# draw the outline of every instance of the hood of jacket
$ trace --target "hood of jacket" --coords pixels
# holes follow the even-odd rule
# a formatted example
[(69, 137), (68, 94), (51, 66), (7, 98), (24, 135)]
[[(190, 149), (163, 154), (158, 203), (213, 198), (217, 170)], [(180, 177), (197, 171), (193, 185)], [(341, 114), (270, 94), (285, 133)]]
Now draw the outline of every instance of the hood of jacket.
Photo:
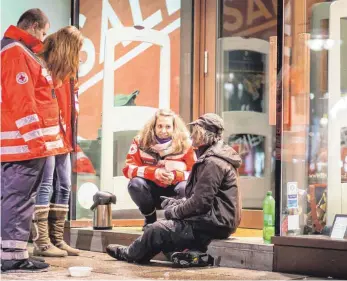
[(217, 157), (233, 165), (236, 169), (240, 167), (242, 163), (242, 160), (238, 153), (231, 147), (223, 142), (224, 141), (220, 141), (208, 148), (205, 152), (199, 159), (203, 160), (204, 159), (212, 156)]

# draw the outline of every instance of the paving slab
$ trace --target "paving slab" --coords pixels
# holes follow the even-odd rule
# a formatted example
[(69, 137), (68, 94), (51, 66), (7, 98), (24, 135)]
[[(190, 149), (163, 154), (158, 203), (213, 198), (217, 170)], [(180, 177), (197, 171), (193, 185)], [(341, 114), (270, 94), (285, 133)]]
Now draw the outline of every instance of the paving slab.
[[(139, 280), (228, 280), (298, 280), (303, 279), (307, 276), (286, 274), (271, 272), (221, 267), (194, 268), (184, 269), (173, 268), (169, 262), (155, 261), (148, 265), (142, 265), (132, 264), (116, 260), (103, 253), (86, 251), (81, 251), (81, 255), (77, 257), (53, 258), (44, 258), (51, 266), (48, 272), (34, 273), (21, 273), (1, 274), (1, 280), (124, 280), (128, 279)], [(79, 278), (69, 276), (68, 268), (72, 266), (91, 266), (93, 269), (91, 276)]]

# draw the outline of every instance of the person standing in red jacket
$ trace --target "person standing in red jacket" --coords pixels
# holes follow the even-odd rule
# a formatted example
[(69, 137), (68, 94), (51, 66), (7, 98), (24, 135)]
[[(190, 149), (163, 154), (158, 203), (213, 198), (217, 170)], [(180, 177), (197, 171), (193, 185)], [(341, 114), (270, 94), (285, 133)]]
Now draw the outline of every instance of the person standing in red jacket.
[[(2, 88), (1, 99), (1, 218), (1, 272), (33, 272), (46, 270), (50, 265), (28, 257), (27, 246), (37, 190), (41, 182), (46, 158), (53, 155), (66, 154), (68, 150), (65, 144), (58, 104), (51, 74), (45, 62), (35, 54), (43, 49), (42, 41), (46, 34), (50, 24), (46, 15), (39, 9), (32, 9), (25, 12), (20, 18), (16, 26), (9, 26), (1, 42), (1, 84)], [(61, 60), (66, 63), (68, 54)]]
[(144, 127), (137, 137), (134, 138), (126, 158), (126, 162), (123, 171), (124, 176), (130, 179), (128, 190), (132, 199), (139, 208), (140, 212), (145, 216), (145, 224), (143, 230), (148, 225), (153, 223), (157, 220), (156, 209), (160, 207), (161, 201), (160, 196), (183, 198), (185, 197), (185, 187), (187, 178), (196, 159), (195, 153), (192, 146), (189, 137), (189, 133), (182, 119), (172, 111), (162, 109), (157, 111), (155, 115)]
[[(77, 110), (76, 106), (77, 102), (77, 93), (75, 85), (75, 79), (69, 77), (76, 77), (79, 65), (79, 53), (83, 44), (83, 37), (80, 31), (74, 26), (67, 26), (52, 34), (45, 39), (44, 44), (43, 51), (39, 53), (39, 57), (43, 59), (57, 84), (56, 94), (60, 110), (60, 115), (64, 136), (65, 145), (68, 149), (68, 153), (48, 157), (44, 167), (43, 178), (38, 191), (33, 220), (32, 234), (34, 247), (34, 255), (38, 255), (52, 257), (61, 257), (69, 255), (77, 256), (79, 251), (69, 246), (63, 239), (65, 219), (69, 209), (69, 204), (71, 185), (71, 165), (70, 152), (75, 150), (76, 144), (75, 138), (76, 134)], [(69, 54), (68, 59), (65, 58), (65, 54)], [(56, 174), (56, 181), (54, 181), (54, 174)]]

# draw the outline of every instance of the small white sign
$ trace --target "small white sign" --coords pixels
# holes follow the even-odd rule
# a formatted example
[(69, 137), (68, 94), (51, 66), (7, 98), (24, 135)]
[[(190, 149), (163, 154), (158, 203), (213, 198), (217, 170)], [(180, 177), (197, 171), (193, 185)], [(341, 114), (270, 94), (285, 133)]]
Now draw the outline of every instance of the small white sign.
[(297, 182), (288, 182), (287, 185), (287, 205), (288, 209), (297, 209), (298, 207), (298, 186)]
[(300, 229), (299, 222), (299, 215), (289, 215), (288, 218), (288, 230), (295, 230)]

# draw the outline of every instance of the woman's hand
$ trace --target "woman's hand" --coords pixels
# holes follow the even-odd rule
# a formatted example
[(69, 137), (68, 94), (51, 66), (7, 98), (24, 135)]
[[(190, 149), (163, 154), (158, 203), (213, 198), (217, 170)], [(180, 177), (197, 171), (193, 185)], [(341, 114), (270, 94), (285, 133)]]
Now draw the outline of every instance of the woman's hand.
[(174, 174), (171, 172), (167, 172), (165, 169), (161, 168), (157, 168), (155, 174), (155, 178), (160, 182), (167, 185), (170, 185), (174, 179)]

